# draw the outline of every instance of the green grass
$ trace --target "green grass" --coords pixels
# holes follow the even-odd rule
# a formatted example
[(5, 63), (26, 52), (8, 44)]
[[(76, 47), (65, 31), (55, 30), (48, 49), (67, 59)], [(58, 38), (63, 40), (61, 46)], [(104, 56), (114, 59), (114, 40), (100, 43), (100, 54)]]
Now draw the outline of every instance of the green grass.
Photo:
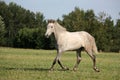
[(49, 71), (48, 69), (50, 68), (52, 62), (56, 55), (56, 51), (52, 50), (42, 50), (24, 49), (6, 48), (0, 48), (0, 80), (120, 80), (120, 54), (118, 53), (113, 53), (115, 54), (109, 53), (104, 53), (96, 54), (97, 58), (97, 65), (101, 72), (95, 72), (92, 68), (92, 62), (90, 58), (86, 53), (82, 52), (82, 60), (79, 66), (79, 68), (75, 73), (72, 69), (76, 61), (76, 56), (75, 52), (67, 52), (63, 54), (62, 55), (61, 60), (64, 65), (70, 68), (70, 70), (66, 71), (62, 71), (58, 64), (55, 65), (55, 70), (50, 72)]

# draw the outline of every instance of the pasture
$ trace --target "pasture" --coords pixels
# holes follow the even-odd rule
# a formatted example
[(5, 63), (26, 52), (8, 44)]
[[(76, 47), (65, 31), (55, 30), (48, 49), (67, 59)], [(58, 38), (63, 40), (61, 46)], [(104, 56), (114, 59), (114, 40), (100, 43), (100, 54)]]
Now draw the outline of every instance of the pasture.
[(62, 54), (61, 61), (63, 64), (64, 65), (70, 68), (70, 70), (65, 71), (61, 70), (60, 66), (57, 64), (54, 66), (55, 70), (54, 71), (50, 71), (48, 70), (50, 67), (56, 55), (56, 51), (54, 50), (43, 50), (25, 49), (7, 48), (0, 48), (0, 80), (120, 80), (120, 54), (118, 53), (104, 53), (96, 54), (97, 60), (97, 66), (100, 70), (100, 72), (95, 72), (92, 68), (92, 61), (88, 55), (84, 52), (82, 52), (82, 60), (77, 71), (76, 72), (72, 70), (74, 65), (76, 61), (76, 56), (75, 52), (66, 52)]

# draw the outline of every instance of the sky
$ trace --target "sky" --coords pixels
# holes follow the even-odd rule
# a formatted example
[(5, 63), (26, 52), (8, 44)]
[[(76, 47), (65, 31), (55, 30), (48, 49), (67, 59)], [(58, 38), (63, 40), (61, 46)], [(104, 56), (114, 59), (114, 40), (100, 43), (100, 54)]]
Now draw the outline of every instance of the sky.
[(81, 9), (85, 10), (85, 11), (89, 9), (95, 10), (94, 11), (97, 16), (100, 12), (104, 12), (111, 16), (114, 21), (119, 18), (120, 20), (120, 0), (2, 0), (4, 1), (8, 4), (10, 2), (14, 2), (23, 7), (26, 9), (30, 9), (28, 10), (35, 12), (35, 13), (38, 12), (44, 13), (43, 14), (46, 20), (47, 19), (62, 19), (62, 17), (65, 13), (66, 15), (68, 14), (72, 11), (73, 11), (75, 7), (79, 7)]

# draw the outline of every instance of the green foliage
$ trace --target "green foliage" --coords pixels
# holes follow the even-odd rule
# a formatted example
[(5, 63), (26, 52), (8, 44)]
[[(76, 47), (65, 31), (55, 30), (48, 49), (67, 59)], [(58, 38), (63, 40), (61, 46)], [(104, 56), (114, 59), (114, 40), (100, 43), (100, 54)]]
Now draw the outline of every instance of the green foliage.
[[(39, 12), (35, 13), (30, 11), (31, 10), (27, 10), (20, 6), (15, 3), (12, 2), (7, 5), (4, 1), (0, 1), (0, 16), (3, 18), (0, 18), (0, 37), (0, 46), (15, 47), (27, 48), (48, 49), (55, 49), (56, 45), (55, 44), (55, 40), (53, 36), (48, 39), (46, 39), (44, 35), (45, 33), (47, 24), (43, 14)], [(68, 14), (64, 15), (63, 16), (63, 20), (57, 20), (60, 24), (67, 28), (68, 31), (83, 31), (83, 30), (88, 32), (95, 37), (98, 49), (101, 51), (113, 51), (117, 52), (120, 51), (120, 33), (119, 35), (120, 29), (120, 19), (118, 19), (116, 24), (115, 25), (111, 17), (107, 14), (103, 12), (101, 12), (96, 16), (93, 10), (82, 10), (77, 7), (75, 7), (75, 9)]]
[(3, 19), (0, 15), (0, 45), (2, 45), (2, 47), (5, 43), (5, 31), (6, 33), (5, 29), (5, 25), (3, 21)]
[(43, 31), (39, 28), (22, 28), (24, 29), (20, 29), (14, 42), (15, 46), (15, 47), (28, 48), (44, 48), (44, 44), (43, 44), (45, 39)]
[(120, 44), (119, 46), (120, 42), (120, 19), (118, 19), (116, 24), (112, 32), (112, 37), (111, 41), (112, 45), (110, 46), (112, 46), (110, 51), (118, 52), (117, 51), (119, 50), (120, 52)]
[(10, 5), (5, 4), (3, 1), (0, 1), (1, 6), (0, 7), (0, 14), (4, 19), (6, 27), (5, 30), (6, 28), (6, 36), (5, 34), (6, 40), (6, 46), (14, 47), (31, 48), (44, 48), (45, 46), (43, 45), (44, 41), (45, 38), (43, 37), (45, 32), (46, 21), (44, 19), (44, 15), (39, 12), (36, 13), (36, 14), (25, 9), (18, 5), (12, 2), (8, 4)]
[(84, 18), (85, 13), (84, 15), (85, 12), (84, 11), (79, 9), (79, 7), (78, 9), (76, 6), (75, 11), (73, 11), (67, 15), (63, 15), (63, 24), (67, 29), (69, 31), (84, 30), (86, 29), (83, 27), (85, 23), (83, 20)]
[[(36, 33), (38, 30), (39, 29), (34, 29), (24, 28), (20, 30), (19, 31), (17, 36), (17, 40), (15, 41), (17, 41), (17, 45), (15, 46), (26, 48), (34, 48), (36, 44), (35, 44), (34, 40), (36, 39)], [(16, 43), (15, 42), (15, 44), (16, 44)]]
[(119, 80), (120, 78), (119, 73), (120, 75), (120, 54), (118, 53), (105, 53), (97, 54), (97, 58), (96, 56), (97, 62), (97, 67), (102, 71), (98, 73), (93, 70), (92, 67), (92, 61), (90, 57), (82, 51), (82, 60), (76, 72), (72, 70), (74, 65), (76, 61), (76, 57), (75, 52), (67, 52), (62, 55), (61, 60), (64, 66), (71, 68), (69, 69), (71, 70), (64, 71), (63, 72), (58, 64), (55, 65), (55, 70), (50, 72), (49, 72), (48, 68), (49, 69), (56, 55), (56, 51), (50, 50), (43, 50), (23, 49), (5, 48), (0, 48), (0, 80), (38, 80)]

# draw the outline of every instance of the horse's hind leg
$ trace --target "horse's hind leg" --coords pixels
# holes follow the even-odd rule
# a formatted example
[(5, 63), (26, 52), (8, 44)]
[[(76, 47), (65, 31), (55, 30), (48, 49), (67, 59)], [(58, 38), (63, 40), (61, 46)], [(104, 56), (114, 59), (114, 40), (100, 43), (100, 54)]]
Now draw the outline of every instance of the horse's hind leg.
[(93, 62), (93, 68), (96, 72), (100, 72), (98, 68), (97, 70), (96, 63), (96, 57), (93, 53), (92, 50), (87, 50), (88, 55), (90, 56)]
[(81, 60), (81, 49), (79, 49), (78, 51), (77, 49), (76, 57), (77, 55), (77, 60), (75, 66), (74, 66), (73, 70), (76, 71)]

